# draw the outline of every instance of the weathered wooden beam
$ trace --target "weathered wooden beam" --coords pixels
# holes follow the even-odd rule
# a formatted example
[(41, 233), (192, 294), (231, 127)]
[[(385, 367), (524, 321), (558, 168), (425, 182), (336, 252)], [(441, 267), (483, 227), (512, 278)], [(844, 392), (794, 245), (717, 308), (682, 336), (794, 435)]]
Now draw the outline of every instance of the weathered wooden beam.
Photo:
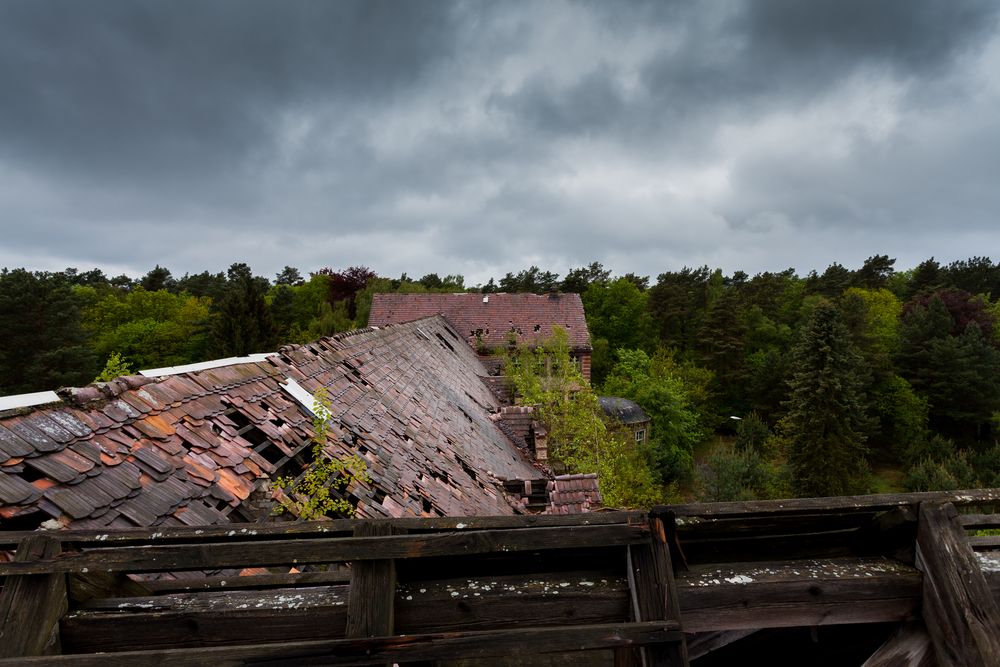
[(350, 583), (351, 570), (346, 567), (335, 566), (330, 570), (257, 575), (231, 576), (192, 577), (177, 579), (165, 579), (143, 582), (142, 586), (154, 593), (162, 593), (206, 590), (228, 590), (278, 588), (294, 586), (312, 586), (325, 584)]
[[(681, 618), (665, 529), (662, 519), (654, 517), (650, 519), (650, 537), (646, 543), (628, 546), (629, 581), (635, 621), (669, 620), (680, 622)], [(663, 644), (643, 649), (646, 655), (645, 663), (665, 667), (685, 667), (689, 664), (683, 637), (678, 643)]]
[(921, 504), (917, 542), (917, 566), (924, 572), (923, 601), (923, 617), (933, 643), (938, 664), (942, 667), (985, 667), (1000, 664), (1000, 610), (992, 595), (952, 504), (926, 502)]
[(736, 630), (712, 631), (686, 635), (686, 643), (690, 660), (695, 660), (758, 632), (754, 629), (740, 629)]
[(897, 494), (886, 494), (756, 501), (678, 504), (654, 507), (650, 512), (654, 515), (667, 510), (675, 512), (680, 523), (681, 518), (694, 517), (713, 517), (760, 514), (789, 514), (797, 512), (817, 512), (883, 511), (899, 505), (916, 505), (922, 502), (949, 502), (957, 506), (995, 503), (1000, 502), (1000, 488), (934, 492), (924, 492)]
[(306, 640), (344, 637), (347, 613), (348, 587), (343, 585), (254, 591), (241, 590), (167, 594), (158, 596), (90, 600), (65, 616), (61, 624), (64, 652), (117, 652), (133, 650), (138, 646), (153, 649), (230, 645), (246, 643), (250, 637), (254, 642)]
[[(394, 560), (378, 560), (359, 561), (352, 564), (352, 568), (346, 627), (346, 636), (352, 638), (391, 636), (394, 632), (394, 603), (397, 579)], [(355, 537), (385, 536), (393, 534), (394, 528), (388, 524), (361, 523), (355, 527)]]
[(748, 564), (722, 564), (698, 566), (678, 577), (678, 591), (684, 630), (690, 632), (900, 621), (915, 617), (919, 612), (922, 578), (918, 570), (885, 558), (839, 558)]
[[(0, 658), (9, 658), (57, 654), (60, 650), (59, 621), (68, 608), (66, 577), (62, 574), (44, 574), (7, 577), (0, 595)], [(23, 563), (54, 557), (62, 550), (58, 539), (50, 535), (34, 534), (22, 540), (18, 546), (14, 562)]]
[[(66, 547), (96, 547), (114, 544), (160, 544), (213, 542), (223, 538), (227, 541), (253, 541), (275, 539), (299, 539), (307, 537), (351, 536), (358, 518), (327, 521), (264, 523), (234, 523), (194, 527), (187, 526), (104, 530), (60, 530), (60, 538)], [(377, 524), (386, 523), (410, 533), (425, 531), (475, 530), (567, 526), (587, 526), (646, 522), (645, 512), (623, 512), (578, 513), (574, 515), (528, 515), (381, 519), (364, 519)], [(34, 531), (0, 531), (0, 550), (12, 549), (25, 537), (32, 535)]]
[(959, 516), (959, 521), (963, 527), (981, 529), (1000, 528), (1000, 514), (978, 514), (963, 514)]
[(150, 588), (123, 575), (104, 572), (89, 572), (68, 575), (68, 587), (69, 599), (75, 603), (80, 603), (91, 599), (114, 598), (137, 596), (146, 596), (152, 593)]
[(972, 536), (968, 538), (968, 545), (975, 551), (987, 551), (1000, 549), (1000, 536)]
[(148, 546), (125, 546), (93, 549), (81, 552), (65, 552), (57, 556), (30, 562), (0, 563), (0, 575), (64, 572), (80, 572), (99, 569), (110, 572), (148, 572), (341, 562), (345, 561), (432, 557), (604, 546), (625, 546), (643, 541), (648, 535), (648, 527), (612, 524), (592, 526), (564, 526), (507, 530), (483, 530), (386, 536), (300, 539), (292, 543), (282, 540), (241, 543), (219, 542), (214, 543)]
[(935, 667), (934, 649), (926, 629), (921, 622), (911, 622), (900, 625), (896, 632), (874, 653), (865, 662), (861, 667)]
[(248, 645), (190, 649), (136, 651), (99, 655), (66, 655), (43, 660), (28, 659), (15, 662), (0, 660), (0, 665), (69, 665), (80, 667), (119, 665), (133, 667), (151, 666), (164, 667), (211, 664), (215, 667), (243, 665), (251, 661), (260, 665), (294, 664), (299, 665), (368, 665), (426, 660), (481, 659), (520, 654), (551, 654), (644, 645), (677, 641), (681, 635), (675, 623), (665, 622), (623, 623), (553, 628), (541, 628), (352, 639)]

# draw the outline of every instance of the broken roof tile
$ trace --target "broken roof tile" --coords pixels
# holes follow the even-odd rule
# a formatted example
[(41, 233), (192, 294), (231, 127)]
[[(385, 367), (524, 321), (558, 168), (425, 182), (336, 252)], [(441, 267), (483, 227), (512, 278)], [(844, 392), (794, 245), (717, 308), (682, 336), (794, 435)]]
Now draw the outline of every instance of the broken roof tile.
[(39, 490), (16, 475), (10, 475), (0, 472), (0, 504), (18, 505), (27, 503), (36, 500), (40, 494)]

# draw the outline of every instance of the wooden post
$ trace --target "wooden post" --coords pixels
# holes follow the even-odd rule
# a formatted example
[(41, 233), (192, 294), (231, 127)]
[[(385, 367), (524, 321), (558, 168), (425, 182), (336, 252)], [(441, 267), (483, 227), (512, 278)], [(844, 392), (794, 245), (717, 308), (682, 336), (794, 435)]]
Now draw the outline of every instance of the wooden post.
[(925, 623), (932, 640), (938, 664), (942, 667), (986, 667), (1000, 664), (1000, 610), (992, 595), (953, 505), (923, 501), (920, 506), (917, 542), (917, 567), (924, 572), (923, 595), (923, 614)]
[[(0, 599), (0, 658), (10, 658), (59, 654), (61, 650), (59, 632), (59, 621), (68, 609), (66, 575), (61, 573), (7, 576)], [(61, 552), (61, 542), (53, 536), (42, 534), (27, 536), (19, 543), (15, 557), (16, 562), (28, 561), (54, 557)]]
[[(632, 600), (632, 611), (636, 622), (662, 620), (680, 621), (680, 611), (665, 526), (660, 517), (651, 517), (649, 521), (650, 539), (648, 544), (628, 546), (628, 574)], [(650, 646), (643, 649), (643, 664), (661, 667), (687, 667), (689, 663), (684, 639), (677, 642)]]
[[(352, 565), (346, 629), (346, 637), (353, 638), (384, 637), (393, 635), (394, 623), (394, 601), (396, 585), (395, 561), (390, 560), (355, 561)], [(354, 537), (388, 536), (394, 534), (392, 524), (364, 522), (359, 524), (354, 531)]]

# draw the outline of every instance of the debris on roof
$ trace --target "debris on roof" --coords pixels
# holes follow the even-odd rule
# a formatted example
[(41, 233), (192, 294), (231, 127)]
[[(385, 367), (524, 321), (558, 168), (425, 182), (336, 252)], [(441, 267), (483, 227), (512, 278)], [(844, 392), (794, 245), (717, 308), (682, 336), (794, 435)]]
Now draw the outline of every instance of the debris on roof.
[(270, 478), (302, 472), (313, 431), (311, 411), (291, 386), (310, 394), (323, 385), (333, 403), (328, 453), (334, 457), (358, 454), (366, 461), (371, 484), (357, 482), (348, 490), (358, 518), (511, 514), (516, 511), (494, 480), (537, 477), (538, 472), (491, 418), (500, 402), (479, 377), (487, 374), (471, 348), (447, 343), (460, 338), (444, 319), (435, 317), (401, 325), (353, 332), (282, 349), (279, 353), (236, 364), (205, 368), (157, 378), (134, 375), (78, 389), (60, 390), (64, 403), (0, 415), (0, 529), (32, 529), (52, 518), (65, 527), (92, 529), (192, 525), (257, 520), (266, 515)]
[(369, 326), (382, 326), (410, 321), (438, 314), (443, 315), (472, 347), (477, 349), (502, 347), (508, 344), (511, 332), (519, 344), (533, 345), (552, 336), (554, 326), (560, 326), (567, 331), (571, 350), (588, 350), (592, 349), (581, 297), (574, 293), (554, 293), (543, 295), (524, 293), (496, 293), (485, 296), (474, 293), (454, 294), (374, 294), (369, 320)]

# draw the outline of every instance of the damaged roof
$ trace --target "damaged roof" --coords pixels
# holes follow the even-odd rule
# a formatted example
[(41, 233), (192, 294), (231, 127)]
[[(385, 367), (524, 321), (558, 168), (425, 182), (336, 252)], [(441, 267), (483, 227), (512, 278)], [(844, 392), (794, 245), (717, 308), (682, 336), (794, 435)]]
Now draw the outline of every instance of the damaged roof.
[(366, 460), (372, 483), (355, 483), (349, 493), (358, 518), (511, 514), (515, 511), (495, 481), (538, 476), (536, 470), (489, 416), (498, 408), (497, 399), (480, 379), (487, 371), (446, 320), (436, 317), (378, 330), (365, 329), (303, 345), (284, 347), (279, 353), (251, 361), (161, 377), (127, 376), (103, 385), (59, 391), (64, 402), (0, 413), (0, 529), (33, 528), (49, 518), (72, 528), (200, 525), (253, 518), (241, 513), (252, 495), (266, 490), (271, 476), (299, 472), (313, 433), (311, 410), (286, 389), (290, 379), (310, 393), (326, 386), (333, 407), (327, 451), (334, 456), (358, 454)]
[(591, 345), (581, 297), (574, 293), (553, 293), (542, 295), (527, 293), (494, 293), (490, 294), (461, 293), (457, 294), (374, 294), (368, 326), (383, 326), (405, 322), (438, 314), (443, 315), (472, 346), (493, 348), (506, 345), (509, 341), (509, 334), (513, 331), (519, 344), (533, 345), (551, 336), (555, 325), (566, 329), (571, 349), (590, 350)]

